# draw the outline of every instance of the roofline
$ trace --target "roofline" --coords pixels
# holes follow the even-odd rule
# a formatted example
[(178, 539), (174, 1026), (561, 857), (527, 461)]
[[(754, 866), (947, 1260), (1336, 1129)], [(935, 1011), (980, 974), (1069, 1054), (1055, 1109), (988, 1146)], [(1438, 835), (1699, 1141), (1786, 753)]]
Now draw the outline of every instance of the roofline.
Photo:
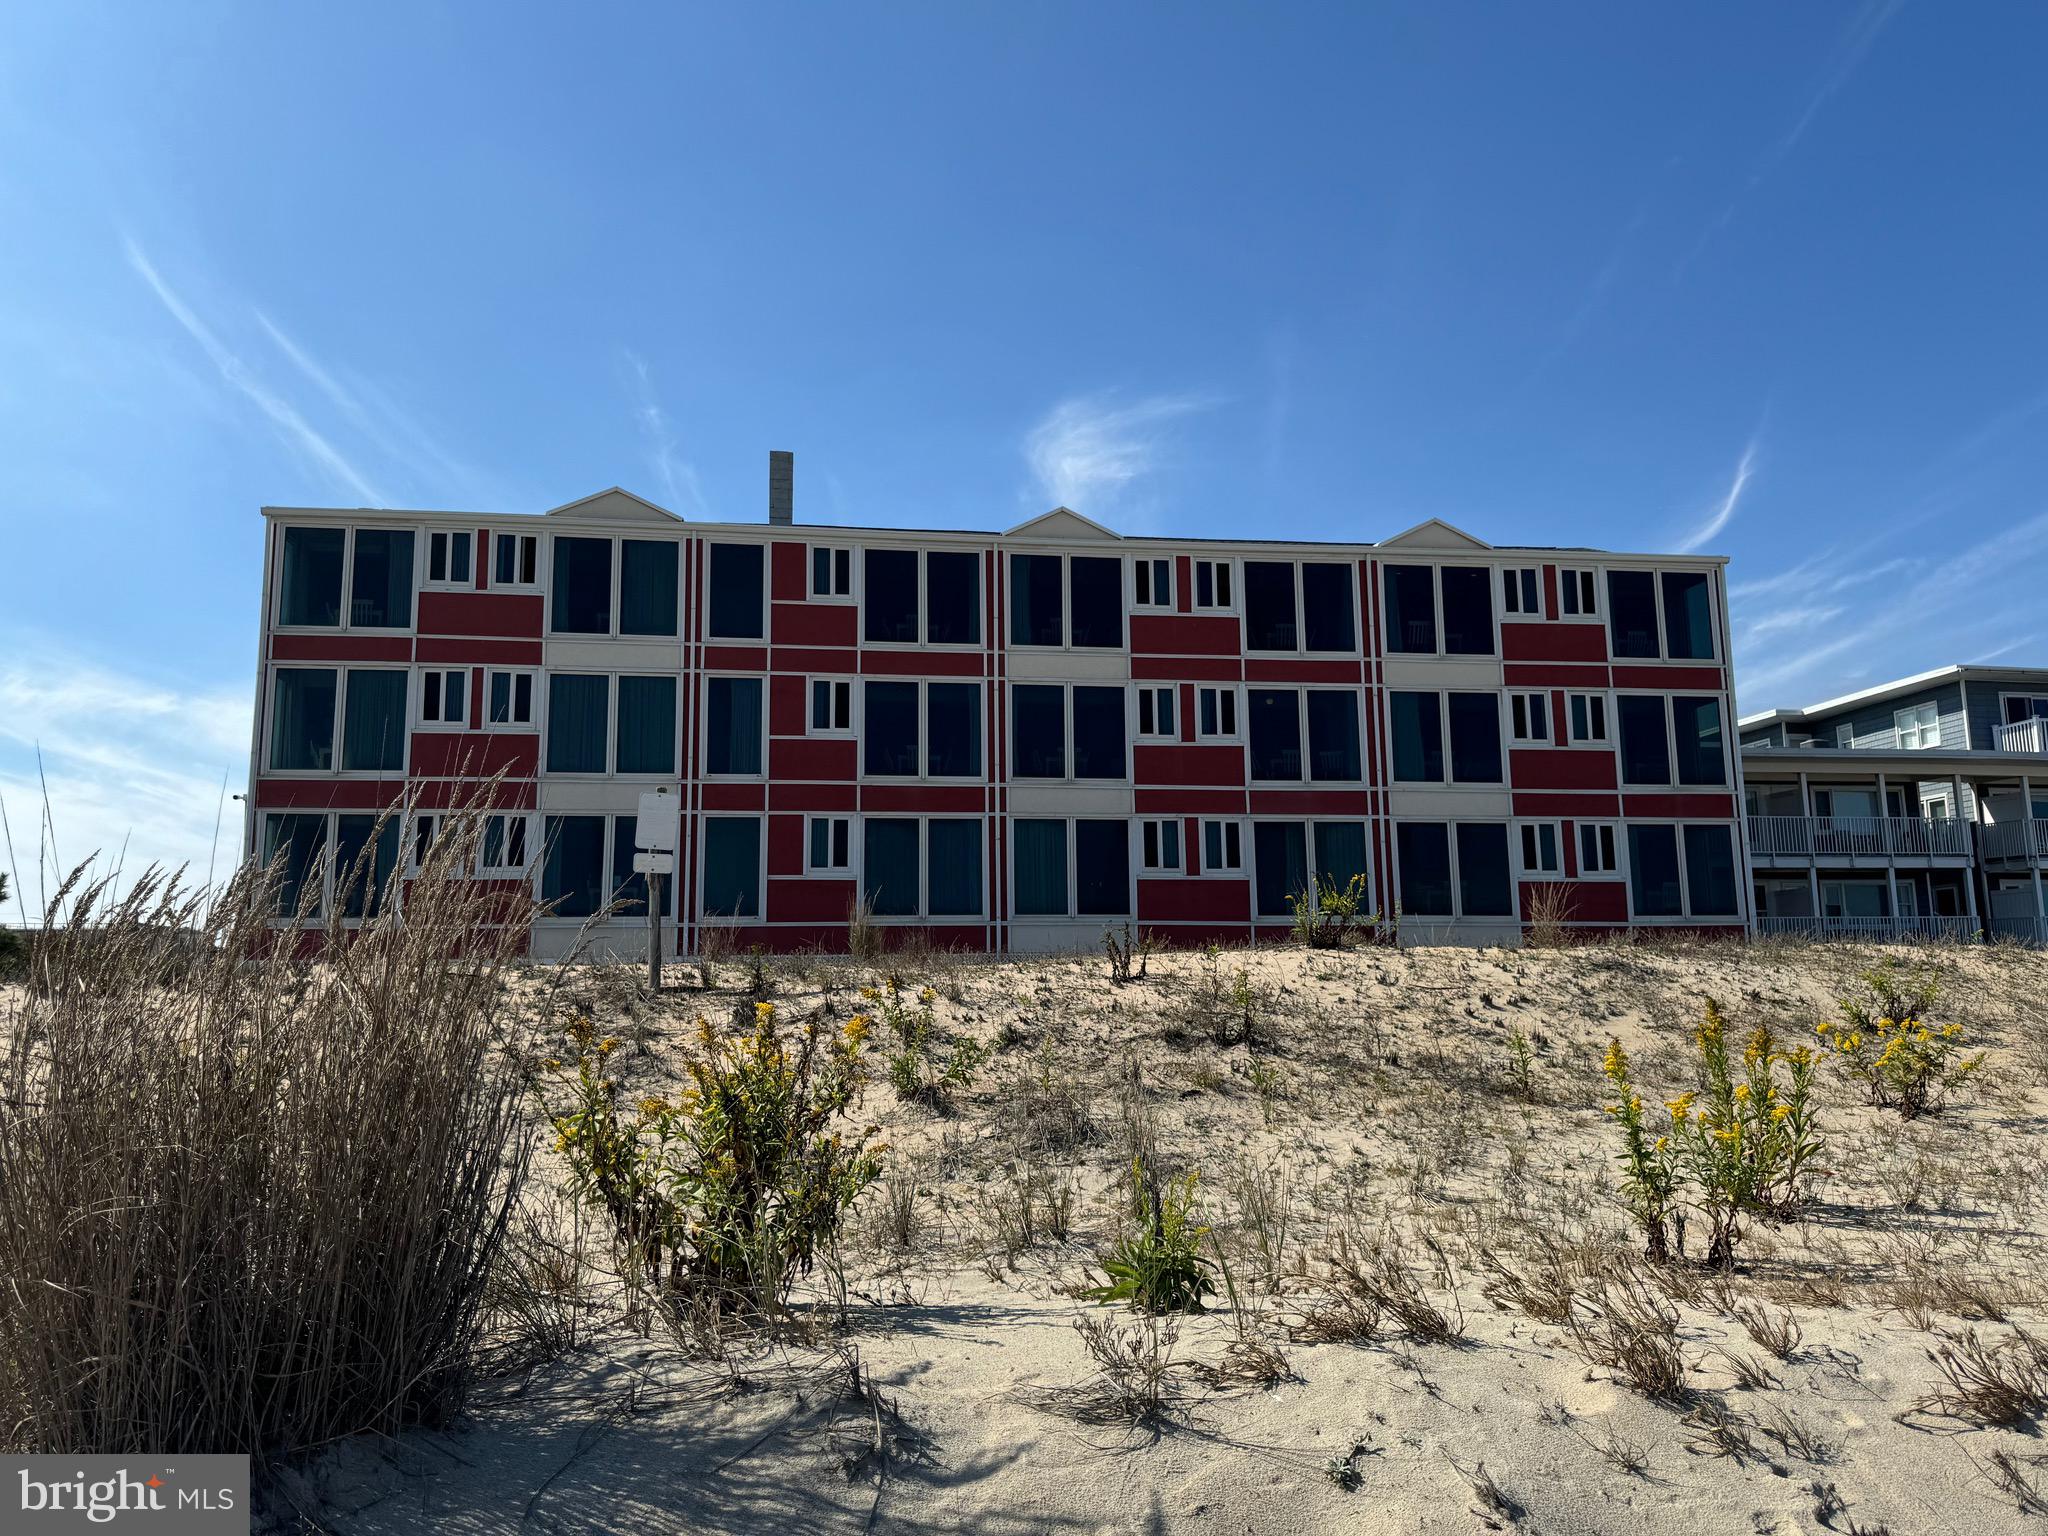
[(1965, 681), (1973, 677), (1990, 679), (2023, 677), (2048, 674), (2048, 668), (2013, 667), (2009, 668), (1957, 662), (1798, 708), (1781, 708), (1738, 718), (1738, 727), (1777, 721), (1798, 721), (1923, 687), (1931, 683), (1950, 680)]
[(2030, 753), (1982, 749), (1894, 749), (1827, 746), (1797, 747), (1755, 745), (1739, 747), (1746, 773), (1753, 767), (1777, 765), (1795, 769), (1837, 769), (1862, 768), (1869, 771), (1897, 768), (1913, 778), (1930, 779), (1958, 769), (2000, 769), (2013, 777), (2048, 769), (2048, 753)]

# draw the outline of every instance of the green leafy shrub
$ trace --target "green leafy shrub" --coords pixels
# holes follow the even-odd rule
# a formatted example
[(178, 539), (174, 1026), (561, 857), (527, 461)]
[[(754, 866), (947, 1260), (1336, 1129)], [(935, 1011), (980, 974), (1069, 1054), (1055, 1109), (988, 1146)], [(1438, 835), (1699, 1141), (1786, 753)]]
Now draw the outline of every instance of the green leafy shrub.
[(1314, 949), (1341, 949), (1346, 945), (1354, 927), (1362, 921), (1369, 926), (1376, 921), (1376, 914), (1360, 915), (1366, 892), (1365, 878), (1361, 873), (1341, 887), (1326, 876), (1313, 888), (1305, 888), (1289, 898), (1294, 936), (1305, 946)]
[(1824, 1046), (1864, 1086), (1871, 1105), (1896, 1109), (1908, 1120), (1937, 1109), (1948, 1095), (1983, 1066), (1983, 1054), (1966, 1055), (1962, 1029), (1958, 1024), (1930, 1025), (1925, 1018), (1939, 996), (1939, 982), (1924, 966), (1908, 970), (1892, 957), (1861, 973), (1862, 996), (1841, 1002), (1841, 1021), (1823, 1021), (1816, 1029)]
[(1107, 1282), (1080, 1292), (1083, 1298), (1103, 1303), (1123, 1303), (1140, 1312), (1156, 1313), (1197, 1311), (1213, 1289), (1207, 1261), (1199, 1255), (1200, 1243), (1210, 1230), (1196, 1220), (1194, 1208), (1199, 1176), (1192, 1172), (1162, 1186), (1138, 1158), (1133, 1160), (1131, 1178), (1138, 1219), (1136, 1229), (1120, 1238), (1115, 1248), (1100, 1260)]
[(905, 998), (899, 979), (891, 976), (880, 989), (862, 988), (861, 999), (877, 1007), (890, 1050), (887, 1063), (891, 1083), (902, 1100), (943, 1108), (955, 1091), (968, 1087), (978, 1073), (986, 1056), (985, 1048), (971, 1036), (940, 1030), (932, 1008), (938, 997), (931, 987), (920, 988), (913, 1002)]

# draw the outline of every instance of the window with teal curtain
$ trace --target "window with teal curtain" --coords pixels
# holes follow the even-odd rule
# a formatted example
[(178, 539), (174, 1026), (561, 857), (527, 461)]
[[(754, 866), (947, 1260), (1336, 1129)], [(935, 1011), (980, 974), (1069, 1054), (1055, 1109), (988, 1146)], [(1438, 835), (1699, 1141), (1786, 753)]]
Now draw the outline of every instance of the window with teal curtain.
[(342, 769), (353, 771), (401, 772), (407, 740), (407, 673), (400, 671), (352, 669), (347, 670), (343, 728)]
[(1075, 889), (1077, 914), (1087, 916), (1123, 916), (1131, 913), (1131, 898), (1128, 825), (1127, 821), (1083, 820), (1075, 823)]
[(609, 678), (600, 675), (556, 674), (549, 677), (547, 770), (552, 773), (604, 773), (607, 747)]
[(714, 775), (759, 775), (762, 771), (762, 684), (759, 678), (714, 677), (707, 680), (707, 707), (705, 772)]
[(1066, 916), (1069, 909), (1067, 871), (1067, 824), (1062, 820), (1018, 819), (1011, 824), (1011, 853), (1015, 882), (1015, 910), (1019, 916), (1042, 915)]
[[(399, 819), (395, 815), (385, 819), (380, 829), (377, 816), (368, 814), (340, 814), (336, 820), (336, 884), (341, 893), (343, 914), (359, 918), (376, 914), (382, 906), (397, 859), (399, 840)], [(375, 846), (369, 857), (364, 859), (365, 848), (369, 848), (374, 834)]]
[(916, 916), (919, 909), (919, 825), (916, 819), (865, 817), (862, 830), (863, 859), (862, 890), (876, 916)]
[(933, 917), (980, 916), (982, 911), (982, 822), (974, 819), (932, 819), (927, 823), (928, 913)]
[(281, 668), (274, 674), (270, 766), (278, 771), (324, 771), (332, 769), (338, 672), (329, 668)]
[(618, 723), (616, 771), (623, 774), (675, 774), (676, 680), (674, 676), (621, 676), (618, 681)]
[(1495, 823), (1458, 823), (1457, 828), (1457, 863), (1461, 914), (1466, 917), (1514, 915), (1516, 908), (1506, 826)]
[(340, 622), (346, 530), (341, 528), (287, 527), (283, 533), (277, 624), (291, 626), (338, 626)]
[(671, 541), (626, 540), (621, 543), (621, 579), (619, 631), (622, 635), (675, 636), (678, 632), (678, 571), (679, 545)]
[(553, 916), (584, 919), (595, 914), (602, 906), (605, 820), (601, 815), (557, 815), (544, 818), (545, 848), (542, 870), (541, 896), (544, 902), (552, 903)]
[(1366, 875), (1367, 867), (1366, 837), (1364, 823), (1344, 821), (1340, 822), (1316, 822), (1314, 829), (1314, 849), (1318, 883), (1332, 885), (1342, 892), (1355, 877)]
[(1307, 889), (1309, 881), (1305, 829), (1302, 822), (1258, 822), (1253, 827), (1257, 913), (1264, 917), (1286, 917), (1291, 915), (1290, 899)]
[(758, 917), (760, 912), (760, 871), (761, 819), (757, 817), (714, 817), (707, 818), (703, 824), (704, 856), (703, 912), (712, 917)]
[[(647, 914), (647, 877), (634, 870), (637, 816), (622, 815), (613, 818), (611, 902), (621, 903), (621, 915), (644, 922)], [(663, 877), (661, 912), (664, 917), (673, 916), (676, 880), (670, 875)]]
[(271, 814), (266, 822), (265, 865), (279, 868), (278, 910), (285, 915), (298, 915), (303, 898), (306, 917), (318, 917), (322, 907), (322, 884), (324, 876), (321, 859), (326, 849), (327, 823), (326, 814)]
[(412, 624), (413, 533), (409, 530), (359, 529), (355, 531), (355, 547), (351, 583), (350, 625), (354, 627), (387, 628), (410, 628)]

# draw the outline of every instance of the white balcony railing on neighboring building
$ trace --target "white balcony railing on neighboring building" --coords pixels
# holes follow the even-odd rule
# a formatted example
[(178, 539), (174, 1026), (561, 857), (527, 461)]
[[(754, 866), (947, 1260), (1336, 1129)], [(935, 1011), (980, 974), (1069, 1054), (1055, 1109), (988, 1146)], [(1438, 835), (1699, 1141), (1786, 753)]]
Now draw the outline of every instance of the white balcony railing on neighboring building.
[(1979, 830), (1980, 847), (1986, 859), (2048, 858), (2048, 818), (2017, 818), (1981, 826)]
[(1892, 942), (1934, 940), (1962, 941), (1976, 937), (1972, 921), (1966, 917), (1925, 915), (1889, 917), (1758, 917), (1758, 934), (1767, 937), (1791, 937), (1811, 939), (1848, 939), (1869, 942)]
[(1895, 817), (1752, 815), (1748, 819), (1751, 850), (1754, 855), (1822, 858), (1866, 856), (1902, 857), (1965, 856), (1969, 853), (1969, 825), (1956, 820)]
[(1995, 728), (1995, 740), (1998, 751), (2048, 753), (2048, 719), (2036, 717), (2012, 723), (1997, 724)]

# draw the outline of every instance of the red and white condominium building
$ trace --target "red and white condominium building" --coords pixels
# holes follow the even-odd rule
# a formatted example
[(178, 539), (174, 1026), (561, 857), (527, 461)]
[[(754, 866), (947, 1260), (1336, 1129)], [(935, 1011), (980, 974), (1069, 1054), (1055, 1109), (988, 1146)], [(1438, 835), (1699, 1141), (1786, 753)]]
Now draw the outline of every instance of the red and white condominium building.
[(632, 872), (639, 797), (665, 787), (681, 812), (674, 878), (663, 883), (665, 947), (691, 953), (707, 926), (772, 949), (844, 946), (850, 910), (865, 900), (878, 926), (922, 927), (940, 944), (1003, 952), (1091, 946), (1124, 922), (1174, 944), (1280, 933), (1301, 891), (1364, 877), (1365, 907), (1397, 920), (1404, 941), (1516, 942), (1534, 910), (1581, 927), (1745, 928), (1751, 900), (1732, 709), (1723, 560), (1488, 545), (1435, 520), (1376, 543), (1125, 538), (1062, 507), (1002, 533), (800, 526), (791, 519), (789, 463), (776, 455), (766, 524), (692, 523), (617, 489), (533, 516), (267, 507), (261, 651), (247, 847), (284, 862), (291, 894), (338, 900), (336, 876), (365, 850), (381, 875), (430, 846), (437, 812), (496, 785), (475, 878), (528, 884), (551, 908), (531, 937), (535, 955), (559, 954), (593, 913), (622, 901), (599, 944), (629, 954), (646, 943), (645, 880)]

